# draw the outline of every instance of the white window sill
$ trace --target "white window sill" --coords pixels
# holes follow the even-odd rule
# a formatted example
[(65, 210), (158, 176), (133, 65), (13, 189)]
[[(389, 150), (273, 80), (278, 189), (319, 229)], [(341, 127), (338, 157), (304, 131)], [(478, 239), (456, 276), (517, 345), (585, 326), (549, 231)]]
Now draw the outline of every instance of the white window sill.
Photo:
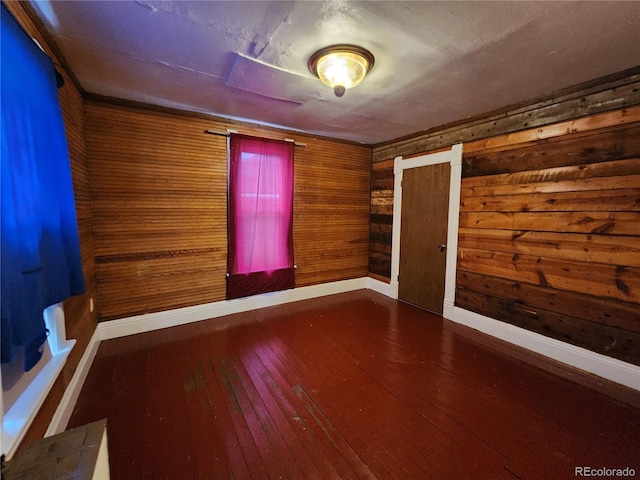
[(2, 417), (2, 429), (0, 445), (1, 453), (6, 455), (7, 460), (12, 457), (54, 384), (76, 342), (75, 340), (66, 340), (64, 314), (61, 303), (47, 308), (44, 313), (45, 323), (49, 331), (49, 341), (52, 357), (43, 367), (7, 412)]

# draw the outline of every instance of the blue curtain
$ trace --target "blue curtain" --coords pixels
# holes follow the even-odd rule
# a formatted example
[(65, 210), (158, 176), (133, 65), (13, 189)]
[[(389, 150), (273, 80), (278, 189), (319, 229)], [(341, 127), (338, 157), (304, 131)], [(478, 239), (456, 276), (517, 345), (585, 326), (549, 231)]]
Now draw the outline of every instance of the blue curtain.
[(73, 295), (84, 293), (84, 285), (68, 149), (57, 91), (55, 67), (52, 62), (23, 30), (3, 4), (1, 16), (1, 191), (1, 361), (6, 362), (12, 360), (14, 345), (23, 345), (25, 354), (25, 371), (31, 369), (41, 357), (47, 334), (42, 311), (48, 306), (62, 301)]

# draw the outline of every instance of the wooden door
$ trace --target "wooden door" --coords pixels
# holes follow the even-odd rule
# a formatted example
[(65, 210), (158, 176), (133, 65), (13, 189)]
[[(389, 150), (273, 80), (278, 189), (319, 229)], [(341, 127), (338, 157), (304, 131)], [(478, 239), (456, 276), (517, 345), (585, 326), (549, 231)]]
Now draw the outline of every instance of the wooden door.
[(450, 163), (443, 163), (403, 170), (399, 277), (399, 299), (442, 315), (445, 286), (447, 229), (448, 220)]

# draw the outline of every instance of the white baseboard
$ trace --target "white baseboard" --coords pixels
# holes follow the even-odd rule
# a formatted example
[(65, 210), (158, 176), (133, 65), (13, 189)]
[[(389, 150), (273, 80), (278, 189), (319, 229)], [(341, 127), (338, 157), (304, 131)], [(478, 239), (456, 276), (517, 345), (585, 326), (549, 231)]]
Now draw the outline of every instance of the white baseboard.
[(449, 298), (445, 298), (443, 304), (443, 317), (450, 320), (453, 320), (454, 316), (454, 308), (455, 310), (454, 300)]
[(160, 329), (247, 311), (313, 298), (361, 289), (368, 288), (368, 277), (360, 278), (298, 288), (232, 300), (227, 300), (160, 312), (147, 314), (100, 323), (98, 327), (101, 341)]
[(392, 298), (397, 298), (397, 282), (394, 287), (394, 285), (380, 281), (374, 278), (368, 277), (366, 289), (367, 288)]
[(551, 338), (454, 306), (451, 320), (545, 356), (636, 390), (640, 390), (640, 367), (612, 358)]
[(74, 408), (99, 346), (100, 341), (98, 329), (96, 329), (93, 334), (68, 386), (53, 416), (45, 435), (47, 437), (61, 432), (65, 430)]

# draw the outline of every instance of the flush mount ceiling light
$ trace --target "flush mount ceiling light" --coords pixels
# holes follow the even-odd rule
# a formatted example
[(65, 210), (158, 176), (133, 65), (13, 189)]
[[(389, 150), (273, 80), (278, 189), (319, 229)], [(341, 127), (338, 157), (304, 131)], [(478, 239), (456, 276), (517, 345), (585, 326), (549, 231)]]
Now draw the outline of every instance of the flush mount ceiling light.
[(309, 59), (308, 66), (312, 73), (319, 77), (322, 82), (333, 89), (336, 96), (340, 97), (344, 94), (346, 89), (349, 89), (359, 84), (374, 65), (374, 57), (372, 53), (365, 49), (359, 46), (343, 44), (326, 47), (314, 53)]

